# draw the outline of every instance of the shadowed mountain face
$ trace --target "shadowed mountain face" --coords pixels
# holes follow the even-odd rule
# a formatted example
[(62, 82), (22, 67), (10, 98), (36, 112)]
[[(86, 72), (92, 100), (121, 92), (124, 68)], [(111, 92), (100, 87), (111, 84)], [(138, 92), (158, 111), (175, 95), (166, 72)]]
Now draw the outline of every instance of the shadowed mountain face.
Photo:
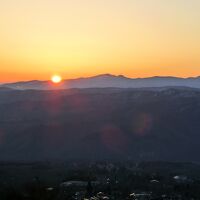
[(159, 160), (182, 161), (200, 161), (199, 155), (200, 149), (200, 125), (199, 121), (200, 111), (200, 91), (186, 88), (135, 89), (77, 89), (69, 90), (39, 91), (29, 90), (25, 91), (11, 90), (4, 88), (0, 93), (0, 160), (34, 160), (55, 159), (59, 160), (76, 159), (91, 159), (95, 160), (106, 159), (110, 159)]
[(62, 83), (55, 86), (51, 82), (47, 81), (36, 81), (20, 82), (7, 84), (3, 85), (3, 86), (15, 89), (26, 90), (26, 89), (43, 90), (61, 89), (80, 88), (105, 88), (109, 87), (126, 88), (134, 88), (155, 87), (177, 86), (187, 87), (200, 88), (200, 77), (192, 78), (187, 78), (165, 77), (159, 77), (143, 78), (133, 79), (125, 77), (121, 75), (120, 76), (116, 76), (108, 74), (103, 74), (105, 75), (101, 75), (93, 77), (87, 78), (83, 78), (68, 80), (63, 81)]

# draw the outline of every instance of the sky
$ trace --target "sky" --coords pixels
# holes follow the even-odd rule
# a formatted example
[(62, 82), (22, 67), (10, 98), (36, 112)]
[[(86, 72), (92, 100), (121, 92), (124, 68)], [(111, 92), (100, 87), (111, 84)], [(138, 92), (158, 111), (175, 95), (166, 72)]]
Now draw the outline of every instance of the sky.
[(117, 75), (122, 74), (129, 77), (172, 76), (187, 77), (200, 75), (200, 1), (198, 0), (0, 0), (0, 82), (8, 82), (24, 80), (47, 80), (54, 74), (59, 74), (64, 78), (69, 78), (84, 77), (107, 73)]

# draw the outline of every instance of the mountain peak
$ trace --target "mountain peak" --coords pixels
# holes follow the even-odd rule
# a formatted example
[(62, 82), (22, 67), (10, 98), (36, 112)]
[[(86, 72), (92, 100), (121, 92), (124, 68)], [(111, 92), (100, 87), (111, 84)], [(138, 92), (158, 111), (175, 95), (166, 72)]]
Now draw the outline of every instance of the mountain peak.
[(108, 74), (102, 74), (92, 77), (93, 78), (128, 78), (123, 75), (115, 75), (107, 73)]
[(116, 77), (116, 76), (108, 73), (106, 74), (102, 74), (94, 76), (93, 78), (105, 78), (112, 77)]

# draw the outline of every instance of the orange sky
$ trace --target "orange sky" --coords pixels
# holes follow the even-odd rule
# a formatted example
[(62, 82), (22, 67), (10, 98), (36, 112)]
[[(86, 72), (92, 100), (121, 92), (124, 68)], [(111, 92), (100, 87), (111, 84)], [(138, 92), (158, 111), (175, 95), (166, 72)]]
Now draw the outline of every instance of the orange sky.
[(0, 82), (38, 79), (43, 80), (49, 79), (54, 74), (59, 74), (65, 78), (72, 78), (84, 76), (90, 76), (103, 73), (122, 74), (129, 77), (164, 76), (170, 75), (186, 77), (200, 75), (200, 25), (199, 21), (200, 17), (200, 0), (103, 0), (12, 0), (0, 0)]

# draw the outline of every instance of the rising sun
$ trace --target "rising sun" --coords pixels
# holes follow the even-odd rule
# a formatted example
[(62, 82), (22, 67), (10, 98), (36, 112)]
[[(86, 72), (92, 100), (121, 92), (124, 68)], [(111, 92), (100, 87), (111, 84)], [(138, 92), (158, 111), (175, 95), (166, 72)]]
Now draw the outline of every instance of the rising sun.
[(60, 83), (62, 81), (62, 77), (58, 75), (54, 75), (53, 77), (52, 75), (51, 81), (54, 83)]

